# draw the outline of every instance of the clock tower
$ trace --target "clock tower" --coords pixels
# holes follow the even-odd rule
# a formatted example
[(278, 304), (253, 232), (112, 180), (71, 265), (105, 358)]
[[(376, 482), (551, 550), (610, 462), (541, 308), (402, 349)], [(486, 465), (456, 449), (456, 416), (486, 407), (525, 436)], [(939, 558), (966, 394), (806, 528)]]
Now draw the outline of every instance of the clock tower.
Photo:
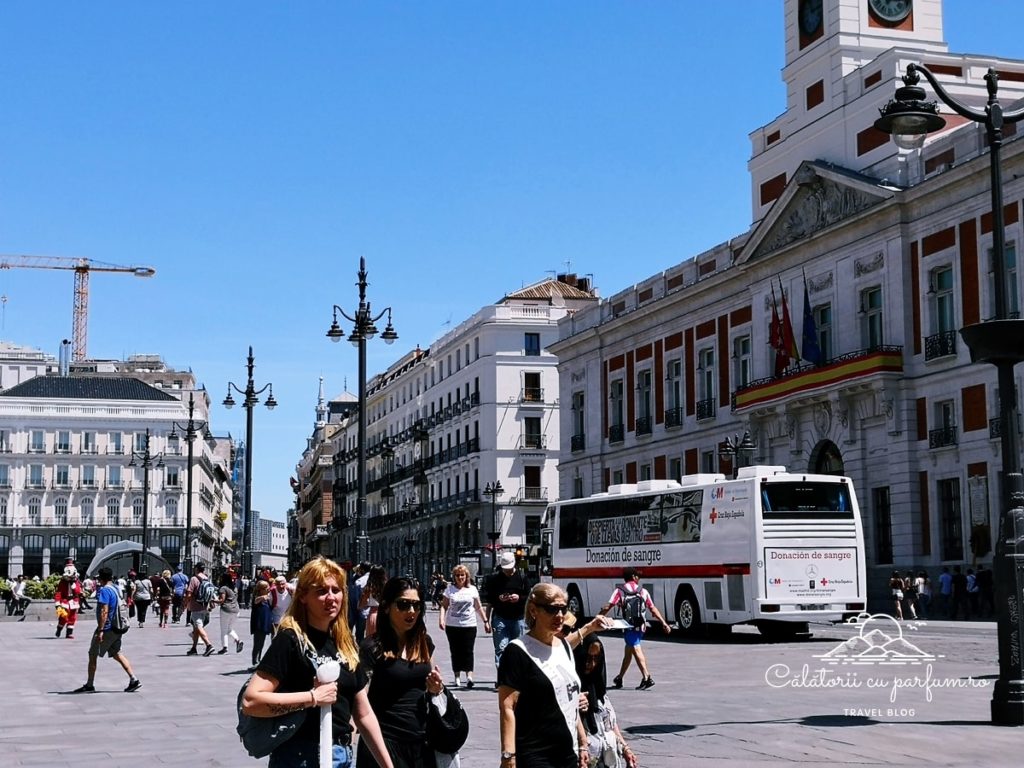
[(892, 81), (902, 73), (907, 60), (921, 61), (948, 53), (943, 37), (942, 0), (785, 0), (785, 66), (781, 72), (788, 91), (785, 113), (751, 134), (753, 153), (748, 165), (752, 179), (752, 221), (760, 221), (803, 160), (825, 160), (857, 172), (897, 153), (895, 146), (867, 132), (882, 105), (892, 96)]

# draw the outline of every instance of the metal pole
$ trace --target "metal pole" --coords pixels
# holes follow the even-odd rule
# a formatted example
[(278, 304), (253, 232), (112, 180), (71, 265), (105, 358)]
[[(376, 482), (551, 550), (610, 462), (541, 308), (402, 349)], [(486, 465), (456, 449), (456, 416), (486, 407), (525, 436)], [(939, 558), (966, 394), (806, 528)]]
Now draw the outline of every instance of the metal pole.
[(248, 380), (247, 384), (245, 406), (247, 414), (246, 421), (245, 489), (245, 494), (242, 523), (243, 527), (241, 561), (243, 574), (250, 575), (250, 558), (250, 525), (252, 502), (251, 498), (252, 476), (253, 446), (252, 447), (254, 395), (252, 347), (251, 346), (248, 361)]
[(142, 551), (138, 571), (140, 575), (148, 572), (148, 567), (146, 559), (146, 554), (148, 550), (148, 518), (149, 496), (149, 476), (151, 460), (150, 445), (150, 431), (147, 427), (145, 442), (145, 451), (142, 458), (143, 476), (143, 504), (142, 527)]
[(189, 418), (186, 429), (187, 453), (187, 488), (186, 511), (186, 530), (183, 545), (185, 568), (185, 573), (192, 575), (194, 565), (191, 552), (193, 489), (193, 460), (194, 456), (193, 445), (196, 436), (194, 426), (194, 395), (190, 393), (188, 409)]
[[(360, 563), (368, 559), (368, 546), (366, 496), (366, 451), (366, 375), (367, 363), (366, 338), (364, 332), (359, 332), (358, 339), (358, 445), (357, 470), (357, 517), (358, 521), (357, 552)], [(362, 322), (365, 318), (362, 297), (365, 284), (361, 286), (360, 310), (358, 316)]]

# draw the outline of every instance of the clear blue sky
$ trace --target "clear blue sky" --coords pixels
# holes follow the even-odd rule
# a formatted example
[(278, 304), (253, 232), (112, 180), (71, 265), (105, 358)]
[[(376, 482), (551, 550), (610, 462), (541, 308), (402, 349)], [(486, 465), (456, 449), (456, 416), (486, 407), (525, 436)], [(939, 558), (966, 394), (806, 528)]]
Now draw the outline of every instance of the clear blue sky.
[[(244, 435), (244, 411), (220, 408), (228, 379), (244, 385), (247, 346), (255, 346), (258, 385), (272, 380), (280, 408), (255, 414), (254, 507), (280, 520), (292, 501), (288, 481), (312, 427), (319, 375), (329, 396), (356, 389), (356, 350), (326, 340), (332, 304), (355, 308), (358, 258), (367, 257), (374, 308), (394, 306), (399, 343), (370, 343), (369, 371), (376, 373), (414, 345), (428, 346), (450, 320), (456, 323), (509, 291), (565, 269), (591, 275), (605, 296), (733, 237), (749, 227), (748, 134), (784, 109), (782, 0), (718, 2), (248, 2), (102, 3), (6, 2), (0, 9), (0, 253), (73, 256), (157, 268), (155, 279), (96, 274), (91, 279), (89, 353), (98, 358), (157, 352), (172, 366), (192, 369), (212, 394), (214, 431)], [(37, 270), (0, 271), (0, 294), (6, 296), (0, 338), (54, 353), (71, 330), (72, 273)], [(951, 50), (1024, 58), (1024, 6), (1017, 0), (948, 0), (944, 28)]]

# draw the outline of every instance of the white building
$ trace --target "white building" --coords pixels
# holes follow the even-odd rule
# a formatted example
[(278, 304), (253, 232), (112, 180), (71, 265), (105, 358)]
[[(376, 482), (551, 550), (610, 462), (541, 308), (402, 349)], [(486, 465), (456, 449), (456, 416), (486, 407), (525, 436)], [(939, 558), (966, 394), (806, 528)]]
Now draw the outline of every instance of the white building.
[[(951, 54), (943, 41), (941, 3), (937, 0), (885, 4), (870, 0), (785, 0), (787, 106), (784, 114), (752, 134), (752, 229), (562, 321), (557, 344), (562, 402), (573, 427), (563, 432), (560, 483), (562, 497), (589, 495), (615, 483), (732, 469), (732, 461), (718, 455), (724, 441), (750, 434), (757, 448), (742, 460), (852, 476), (861, 504), (868, 543), (869, 583), (878, 595), (892, 567), (938, 569), (990, 558), (997, 528), (1000, 424), (994, 367), (973, 364), (957, 329), (994, 316), (991, 269), (992, 230), (988, 156), (983, 128), (945, 112), (948, 127), (918, 150), (902, 151), (872, 125), (909, 62), (925, 63), (955, 96), (982, 108), (988, 95), (983, 77), (990, 66), (1001, 72), (1000, 98), (1007, 108), (1024, 95), (1024, 61)], [(1002, 158), (1011, 312), (1019, 312), (1020, 272), (1016, 266), (1024, 193), (1024, 144), (1008, 125)], [(806, 312), (823, 359), (777, 370), (770, 338), (773, 299), (786, 300), (799, 346)]]

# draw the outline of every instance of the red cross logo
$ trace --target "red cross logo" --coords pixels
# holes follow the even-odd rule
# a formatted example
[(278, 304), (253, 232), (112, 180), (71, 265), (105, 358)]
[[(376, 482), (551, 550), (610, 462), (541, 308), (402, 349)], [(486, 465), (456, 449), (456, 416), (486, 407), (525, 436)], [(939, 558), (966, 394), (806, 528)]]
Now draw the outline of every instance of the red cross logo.
[(713, 525), (718, 517), (717, 511), (713, 508), (712, 512), (710, 513), (709, 517), (711, 524), (712, 522)]
[(822, 578), (820, 582), (823, 587), (827, 586), (828, 582), (829, 581), (825, 578)]

